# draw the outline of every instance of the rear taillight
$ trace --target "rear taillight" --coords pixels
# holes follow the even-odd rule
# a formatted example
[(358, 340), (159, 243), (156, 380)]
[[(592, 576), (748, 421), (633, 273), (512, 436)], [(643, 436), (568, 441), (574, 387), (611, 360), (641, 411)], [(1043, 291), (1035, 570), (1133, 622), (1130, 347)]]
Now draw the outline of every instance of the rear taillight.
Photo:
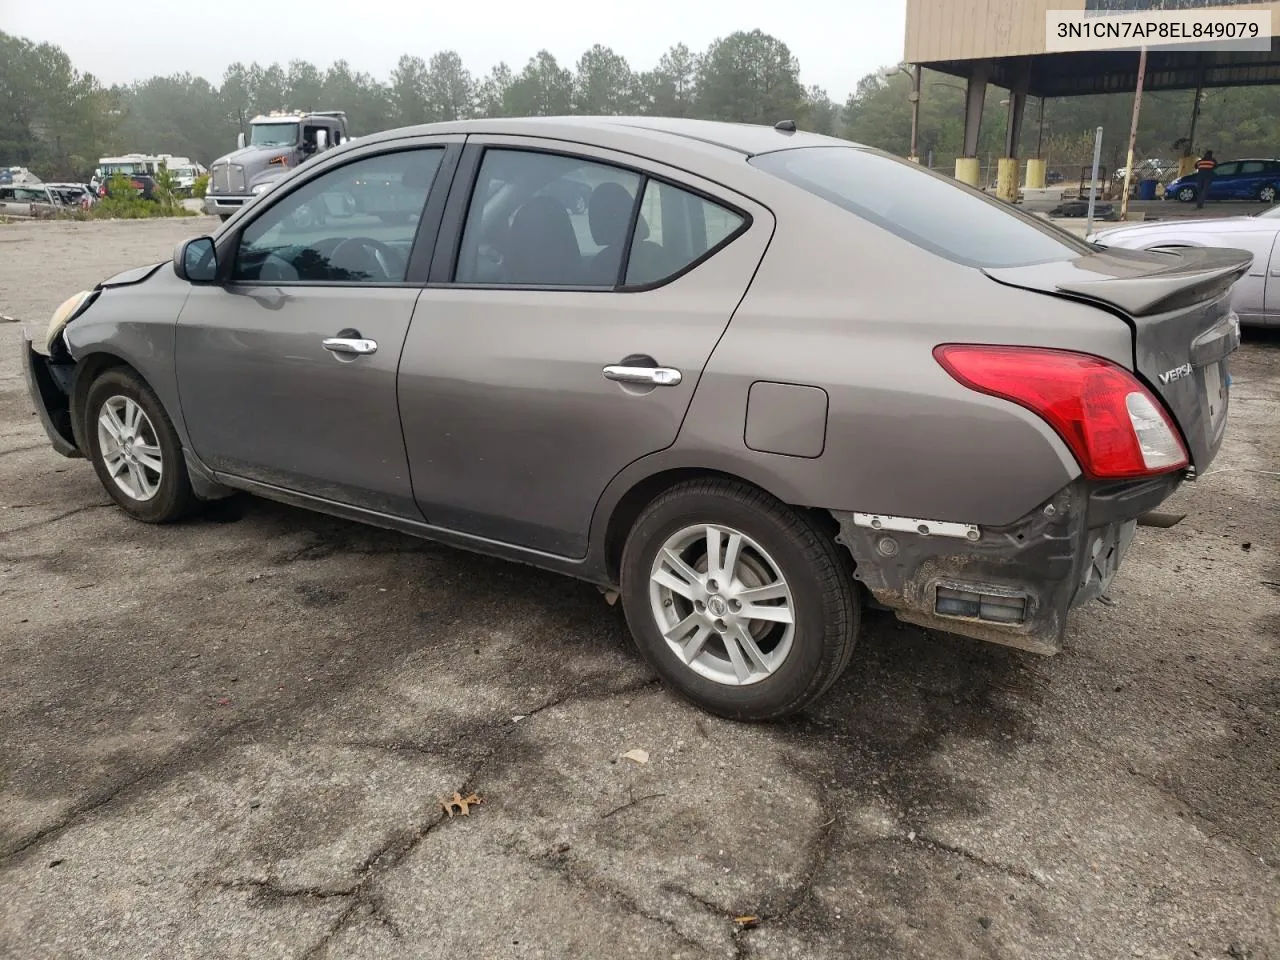
[(1170, 472), (1188, 466), (1187, 452), (1178, 433), (1159, 401), (1128, 370), (1096, 356), (1045, 348), (949, 344), (936, 347), (933, 355), (952, 377), (969, 388), (1019, 404), (1040, 416), (1058, 432), (1088, 476), (1095, 478), (1133, 478)]

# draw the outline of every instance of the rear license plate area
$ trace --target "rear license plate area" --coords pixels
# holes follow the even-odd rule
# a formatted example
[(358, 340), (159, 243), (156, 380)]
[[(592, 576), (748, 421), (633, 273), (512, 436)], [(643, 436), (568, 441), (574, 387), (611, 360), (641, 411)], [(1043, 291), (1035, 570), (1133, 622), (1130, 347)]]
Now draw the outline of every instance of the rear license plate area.
[(1224, 369), (1226, 360), (1206, 365), (1204, 372), (1205, 394), (1209, 412), (1209, 422), (1211, 433), (1216, 436), (1223, 426), (1227, 411), (1230, 378)]

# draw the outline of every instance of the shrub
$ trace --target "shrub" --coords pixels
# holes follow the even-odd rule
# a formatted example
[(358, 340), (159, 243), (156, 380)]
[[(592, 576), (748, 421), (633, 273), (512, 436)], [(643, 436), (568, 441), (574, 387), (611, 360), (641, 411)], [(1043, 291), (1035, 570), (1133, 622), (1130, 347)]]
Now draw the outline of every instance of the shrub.
[(161, 206), (167, 208), (180, 207), (181, 205), (178, 195), (179, 190), (176, 179), (163, 163), (154, 177), (153, 199)]
[(192, 189), (192, 196), (199, 199), (203, 199), (207, 193), (210, 177), (211, 176), (207, 173), (198, 177), (194, 182)]
[(138, 192), (130, 178), (120, 173), (115, 173), (108, 179), (106, 187), (107, 199), (115, 200), (138, 199)]
[(74, 219), (138, 219), (168, 217), (195, 216), (194, 212), (186, 209), (176, 194), (176, 184), (172, 175), (162, 168), (156, 177), (152, 200), (143, 199), (130, 178), (121, 174), (115, 174), (108, 180), (106, 189), (107, 195), (86, 211), (68, 211), (62, 215)]

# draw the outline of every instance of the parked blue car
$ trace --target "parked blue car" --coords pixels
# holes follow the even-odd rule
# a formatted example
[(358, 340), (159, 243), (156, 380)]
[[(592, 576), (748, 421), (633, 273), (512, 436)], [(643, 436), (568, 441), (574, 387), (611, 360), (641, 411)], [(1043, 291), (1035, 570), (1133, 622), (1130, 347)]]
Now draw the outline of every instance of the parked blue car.
[[(1214, 176), (1206, 199), (1210, 201), (1239, 200), (1274, 203), (1280, 190), (1280, 159), (1245, 159), (1219, 163), (1214, 171)], [(1170, 182), (1166, 187), (1165, 198), (1186, 202), (1194, 202), (1197, 198), (1198, 188), (1197, 175), (1193, 173)]]

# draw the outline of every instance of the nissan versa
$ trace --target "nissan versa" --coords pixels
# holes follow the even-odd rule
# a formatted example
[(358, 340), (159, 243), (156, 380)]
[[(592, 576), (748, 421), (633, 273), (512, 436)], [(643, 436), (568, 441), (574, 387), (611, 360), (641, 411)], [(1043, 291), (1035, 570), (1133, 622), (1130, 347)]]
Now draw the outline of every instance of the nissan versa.
[[(887, 608), (907, 622), (1047, 654), (1058, 650), (1070, 610), (1106, 590), (1142, 516), (1211, 463), (1227, 423), (1228, 358), (1240, 341), (1228, 294), (1252, 257), (1235, 249), (1103, 250), (901, 159), (780, 123), (774, 127), (641, 118), (549, 118), (468, 121), (385, 132), (324, 152), (167, 262), (128, 271), (66, 301), (26, 355), (32, 398), (57, 451), (89, 459), (110, 496), (137, 520), (168, 522), (236, 489), (578, 576), (618, 594), (640, 650), (670, 686), (708, 710), (737, 719), (770, 719), (799, 709), (829, 688), (849, 661), (864, 604)], [(414, 212), (393, 221), (360, 212), (386, 205)]]

